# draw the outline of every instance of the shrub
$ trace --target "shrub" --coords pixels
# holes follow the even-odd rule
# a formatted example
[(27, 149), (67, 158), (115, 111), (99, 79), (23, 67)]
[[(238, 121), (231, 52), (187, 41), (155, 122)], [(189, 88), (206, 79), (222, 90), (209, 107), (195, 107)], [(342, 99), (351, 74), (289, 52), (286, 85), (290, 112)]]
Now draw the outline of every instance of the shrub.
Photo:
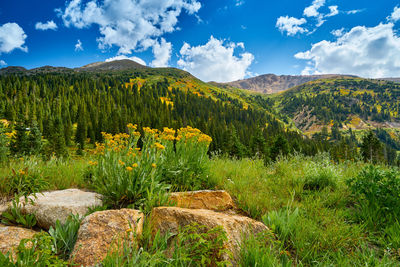
[(366, 222), (368, 226), (374, 229), (378, 228), (386, 223), (394, 223), (395, 219), (400, 215), (400, 194), (400, 173), (393, 169), (386, 170), (376, 166), (370, 165), (361, 170), (357, 176), (346, 181), (358, 204), (358, 210), (357, 214), (358, 218)]
[(79, 228), (80, 228), (80, 224), (82, 219), (77, 215), (70, 215), (64, 224), (61, 224), (58, 219), (54, 228), (50, 226), (49, 233), (53, 239), (53, 244), (55, 251), (55, 253), (64, 259), (68, 259), (70, 254), (72, 251), (76, 242)]

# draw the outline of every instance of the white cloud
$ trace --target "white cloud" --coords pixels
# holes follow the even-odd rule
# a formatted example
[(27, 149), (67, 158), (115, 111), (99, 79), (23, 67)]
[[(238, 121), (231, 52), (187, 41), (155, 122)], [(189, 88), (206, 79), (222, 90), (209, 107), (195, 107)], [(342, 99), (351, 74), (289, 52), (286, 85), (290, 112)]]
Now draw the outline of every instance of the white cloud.
[(276, 26), (282, 33), (285, 32), (289, 36), (293, 36), (297, 34), (298, 33), (304, 33), (309, 31), (300, 25), (304, 25), (307, 21), (303, 18), (299, 19), (292, 17), (284, 16), (286, 17), (280, 16), (277, 21)]
[(303, 12), (303, 15), (309, 17), (317, 17), (321, 14), (318, 12), (319, 8), (323, 7), (325, 4), (325, 0), (314, 0), (311, 5), (305, 8)]
[(339, 14), (338, 7), (339, 6), (329, 6), (330, 13), (325, 16), (328, 17), (335, 16)]
[(14, 50), (15, 49), (19, 49), (27, 53), (28, 49), (26, 46), (24, 46), (27, 36), (22, 28), (16, 23), (7, 23), (0, 26), (0, 54), (3, 53), (8, 53)]
[[(318, 10), (325, 6), (326, 0), (314, 0), (311, 5), (304, 9), (303, 14), (304, 18), (296, 18), (287, 16), (283, 16), (279, 17), (277, 21), (276, 26), (281, 32), (286, 32), (288, 36), (293, 36), (298, 33), (302, 34), (303, 33), (311, 34), (315, 32), (317, 28), (321, 27), (326, 21), (326, 18), (335, 16), (339, 14), (338, 6), (334, 5), (329, 7), (328, 5), (329, 13), (322, 13)], [(309, 17), (308, 22), (304, 17)]]
[(344, 30), (346, 29), (342, 28), (340, 29), (338, 29), (331, 31), (331, 34), (335, 36), (335, 37), (339, 37), (343, 35), (344, 34)]
[(242, 79), (248, 74), (248, 69), (255, 57), (251, 53), (245, 52), (241, 53), (238, 57), (233, 54), (237, 48), (243, 49), (244, 47), (243, 43), (226, 43), (211, 36), (209, 40), (205, 45), (193, 46), (193, 47), (186, 43), (185, 42), (180, 51), (180, 58), (178, 62), (178, 65), (187, 71), (199, 78), (206, 81), (211, 81), (224, 82)]
[(364, 77), (376, 78), (383, 77), (398, 76), (400, 72), (400, 38), (393, 29), (394, 23), (382, 23), (377, 26), (373, 27), (358, 26), (351, 29), (349, 32), (343, 33), (334, 42), (324, 40), (313, 45), (310, 50), (296, 54), (295, 57), (299, 59), (307, 60), (308, 65), (302, 72), (312, 74), (319, 73), (352, 74)]
[(152, 50), (155, 58), (154, 59), (151, 63), (151, 66), (156, 67), (166, 67), (168, 66), (168, 62), (171, 56), (172, 50), (172, 44), (168, 42), (166, 42), (164, 38), (161, 38), (161, 42), (156, 42), (153, 46)]
[(7, 65), (7, 64), (4, 60), (0, 60), (0, 67), (8, 66)]
[(177, 24), (179, 15), (183, 12), (193, 15), (201, 8), (201, 4), (196, 0), (112, 0), (91, 0), (84, 5), (80, 0), (71, 0), (64, 10), (57, 9), (67, 27), (86, 28), (96, 24), (99, 28), (100, 36), (97, 40), (101, 49), (106, 49), (115, 46), (119, 48), (118, 54), (130, 54), (134, 51), (142, 51), (151, 48), (158, 53), (158, 47), (153, 48), (161, 43), (157, 40), (165, 34), (178, 30)]
[(396, 22), (399, 20), (400, 20), (400, 8), (397, 6), (396, 6), (393, 11), (391, 15), (387, 18), (389, 21)]
[(146, 66), (146, 62), (140, 58), (138, 57), (133, 56), (129, 57), (124, 55), (120, 55), (110, 58), (106, 59), (105, 62), (109, 62), (117, 60), (122, 60), (126, 59), (134, 61), (142, 65)]
[(351, 14), (355, 14), (359, 13), (363, 11), (362, 9), (356, 9), (358, 10), (353, 10), (345, 11), (345, 13), (351, 15)]
[(240, 6), (244, 4), (246, 2), (243, 0), (236, 0), (235, 5), (236, 6)]
[(40, 30), (57, 30), (58, 27), (57, 27), (56, 23), (52, 20), (50, 21), (45, 22), (47, 23), (37, 22), (35, 25), (35, 29)]
[(83, 51), (84, 50), (82, 44), (82, 42), (78, 39), (76, 44), (75, 45), (75, 51)]

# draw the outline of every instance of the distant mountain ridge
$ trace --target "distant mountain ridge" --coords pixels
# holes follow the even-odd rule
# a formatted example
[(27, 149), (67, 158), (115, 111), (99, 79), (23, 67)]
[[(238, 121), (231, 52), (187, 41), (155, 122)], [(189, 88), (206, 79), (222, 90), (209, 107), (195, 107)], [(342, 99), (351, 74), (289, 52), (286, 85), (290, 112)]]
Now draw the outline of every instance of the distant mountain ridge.
[(118, 60), (107, 62), (97, 62), (93, 63), (77, 68), (58, 67), (50, 66), (46, 66), (30, 69), (29, 70), (23, 67), (17, 66), (11, 66), (0, 69), (0, 75), (15, 74), (21, 73), (30, 74), (58, 72), (60, 73), (69, 72), (84, 72), (82, 71), (91, 72), (96, 72), (119, 71), (141, 69), (147, 68), (147, 67), (136, 62), (128, 59), (123, 60)]
[(270, 94), (277, 93), (302, 84), (312, 81), (320, 79), (344, 78), (349, 77), (357, 77), (350, 75), (339, 75), (335, 74), (319, 75), (299, 75), (295, 76), (291, 75), (284, 75), (267, 74), (245, 79), (226, 83), (222, 83), (222, 85), (227, 85), (242, 89), (249, 90), (261, 93)]

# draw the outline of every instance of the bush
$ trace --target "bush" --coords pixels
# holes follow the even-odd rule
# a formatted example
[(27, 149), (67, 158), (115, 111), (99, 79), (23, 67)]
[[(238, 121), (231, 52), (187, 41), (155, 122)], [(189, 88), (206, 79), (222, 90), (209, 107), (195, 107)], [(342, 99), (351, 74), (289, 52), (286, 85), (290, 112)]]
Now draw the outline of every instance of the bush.
[(80, 228), (80, 224), (82, 220), (78, 215), (70, 215), (64, 224), (61, 224), (58, 219), (54, 228), (50, 226), (49, 233), (53, 239), (53, 244), (55, 251), (55, 253), (64, 259), (68, 259), (70, 254), (72, 251), (76, 242), (79, 228)]
[(357, 214), (358, 218), (367, 223), (367, 225), (373, 229), (376, 229), (388, 223), (394, 223), (396, 218), (400, 217), (400, 174), (397, 170), (391, 169), (387, 170), (376, 166), (370, 165), (361, 170), (357, 176), (347, 181), (347, 183), (357, 202), (358, 206)]

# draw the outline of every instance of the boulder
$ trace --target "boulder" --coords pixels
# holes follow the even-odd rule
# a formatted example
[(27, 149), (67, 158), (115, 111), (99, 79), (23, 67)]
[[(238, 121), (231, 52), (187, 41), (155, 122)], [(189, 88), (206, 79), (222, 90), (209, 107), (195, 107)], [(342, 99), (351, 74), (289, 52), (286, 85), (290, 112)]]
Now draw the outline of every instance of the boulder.
[(36, 194), (36, 199), (32, 196), (29, 198), (34, 200), (34, 204), (27, 203), (25, 206), (22, 206), (22, 212), (28, 214), (35, 214), (39, 226), (46, 230), (50, 228), (50, 226), (55, 226), (57, 220), (64, 224), (70, 214), (78, 214), (83, 217), (87, 213), (89, 208), (102, 205), (101, 195), (92, 192), (88, 192), (77, 189), (67, 189), (65, 190), (53, 191)]
[(179, 192), (171, 193), (169, 200), (177, 207), (192, 209), (205, 209), (217, 211), (225, 211), (234, 208), (234, 203), (230, 195), (226, 191), (222, 190), (213, 191), (211, 190), (203, 190), (199, 191)]
[(14, 249), (18, 247), (19, 244), (22, 239), (29, 239), (33, 237), (37, 232), (29, 229), (12, 226), (7, 226), (0, 224), (0, 253), (4, 254), (8, 252), (13, 252)]
[(207, 229), (211, 229), (218, 226), (222, 226), (226, 233), (228, 240), (225, 247), (231, 252), (233, 256), (232, 263), (234, 264), (238, 259), (241, 241), (244, 235), (255, 234), (268, 230), (268, 228), (262, 223), (247, 217), (238, 215), (233, 215), (202, 209), (190, 209), (174, 207), (159, 207), (153, 209), (150, 218), (150, 224), (154, 235), (158, 230), (162, 234), (170, 233), (177, 234), (180, 228), (190, 224), (195, 223), (206, 226)]
[(78, 234), (77, 241), (71, 256), (72, 261), (79, 266), (91, 266), (103, 260), (109, 252), (115, 252), (118, 247), (122, 245), (122, 241), (127, 240), (132, 240), (142, 234), (143, 226), (144, 216), (140, 211), (131, 209), (123, 209), (119, 210), (109, 210), (96, 212), (88, 216), (82, 221)]

